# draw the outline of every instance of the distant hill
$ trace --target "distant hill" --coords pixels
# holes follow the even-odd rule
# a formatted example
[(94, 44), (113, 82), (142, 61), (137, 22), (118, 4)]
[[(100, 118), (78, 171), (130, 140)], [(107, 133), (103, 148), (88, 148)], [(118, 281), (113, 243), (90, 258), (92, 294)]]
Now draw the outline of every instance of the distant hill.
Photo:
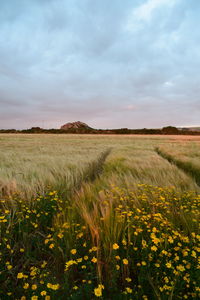
[(75, 121), (77, 122), (67, 123), (65, 124), (60, 127), (60, 129), (64, 130), (75, 129), (88, 129), (92, 128), (90, 127), (85, 123), (79, 121)]

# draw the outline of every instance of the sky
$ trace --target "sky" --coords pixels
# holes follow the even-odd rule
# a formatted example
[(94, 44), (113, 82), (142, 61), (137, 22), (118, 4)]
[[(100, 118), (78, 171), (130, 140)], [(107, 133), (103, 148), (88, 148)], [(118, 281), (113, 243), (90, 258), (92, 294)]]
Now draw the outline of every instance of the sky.
[(65, 123), (79, 120), (94, 128), (160, 128), (166, 126), (200, 126), (200, 1), (194, 0), (71, 0), (0, 0), (0, 128), (11, 128), (22, 129), (37, 126), (44, 128), (58, 128)]

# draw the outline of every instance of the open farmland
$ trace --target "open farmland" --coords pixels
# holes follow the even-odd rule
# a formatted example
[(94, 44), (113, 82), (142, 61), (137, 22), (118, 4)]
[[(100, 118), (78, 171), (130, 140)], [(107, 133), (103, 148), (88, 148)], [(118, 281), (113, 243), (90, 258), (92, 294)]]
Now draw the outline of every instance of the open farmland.
[(137, 136), (53, 135), (5, 135), (0, 135), (0, 190), (1, 202), (0, 211), (1, 233), (0, 256), (0, 299), (99, 299), (198, 299), (200, 290), (199, 284), (200, 270), (198, 263), (198, 256), (200, 249), (199, 221), (200, 193), (200, 137), (172, 136)]

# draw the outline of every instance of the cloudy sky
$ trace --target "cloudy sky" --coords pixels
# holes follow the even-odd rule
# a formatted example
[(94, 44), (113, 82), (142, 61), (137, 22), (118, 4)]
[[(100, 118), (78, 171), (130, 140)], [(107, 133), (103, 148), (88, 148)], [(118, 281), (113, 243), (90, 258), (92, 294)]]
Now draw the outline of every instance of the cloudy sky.
[(123, 127), (136, 128), (156, 128), (168, 125), (181, 126), (200, 125), (200, 1), (194, 0), (72, 0), (0, 0), (0, 128), (28, 128), (35, 126), (59, 128), (63, 123), (80, 120), (96, 128), (119, 128)]

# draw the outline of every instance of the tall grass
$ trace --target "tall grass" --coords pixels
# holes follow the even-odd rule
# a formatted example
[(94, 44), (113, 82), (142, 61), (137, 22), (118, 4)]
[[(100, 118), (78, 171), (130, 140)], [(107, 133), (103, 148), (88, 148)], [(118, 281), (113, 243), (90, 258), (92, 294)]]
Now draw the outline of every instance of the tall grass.
[(194, 165), (193, 161), (188, 158), (187, 160), (182, 160), (178, 157), (173, 154), (168, 153), (164, 150), (159, 148), (156, 148), (156, 152), (161, 156), (166, 159), (171, 163), (175, 165), (191, 176), (196, 182), (200, 187), (200, 166), (198, 166)]
[(10, 195), (17, 191), (24, 195), (21, 196), (29, 199), (39, 193), (44, 193), (48, 185), (55, 189), (64, 191), (71, 190), (73, 186), (77, 186), (82, 177), (92, 176), (91, 173), (94, 165), (95, 168), (95, 161), (100, 159), (101, 153), (107, 150), (106, 144), (96, 148), (92, 143), (88, 146), (88, 140), (82, 142), (80, 138), (68, 138), (57, 136), (31, 136), (15, 135), (13, 136), (1, 136), (0, 153), (1, 158), (0, 165), (0, 193), (3, 195)]
[[(166, 148), (169, 144), (168, 138), (154, 137), (149, 138), (137, 136), (100, 136), (56, 135), (0, 135), (0, 190), (5, 194), (12, 194), (15, 190), (20, 191), (24, 194), (25, 198), (30, 198), (39, 192), (44, 194), (45, 186), (50, 185), (54, 188), (59, 190), (59, 183), (61, 189), (70, 185), (70, 181), (76, 181), (76, 178), (73, 179), (73, 173), (75, 177), (80, 173), (83, 173), (89, 163), (96, 160), (99, 155), (107, 149), (112, 147), (113, 149), (109, 162), (108, 168), (113, 168), (113, 173), (115, 173), (115, 169), (121, 167), (120, 173), (123, 173), (122, 167), (126, 176), (129, 172), (139, 182), (144, 181), (149, 184), (166, 185), (175, 184), (177, 188), (193, 188), (193, 182), (184, 176), (183, 172), (177, 172), (176, 168), (165, 162), (154, 152), (154, 148), (161, 144)], [(196, 146), (194, 149), (194, 142), (185, 142), (183, 143), (189, 146), (183, 148), (189, 152), (193, 149), (193, 157), (195, 152), (198, 153)], [(173, 144), (174, 149), (180, 149), (180, 142), (175, 140)]]
[[(36, 195), (31, 201), (27, 202), (22, 193), (9, 195), (1, 199), (0, 206), (1, 239), (0, 248), (0, 299), (46, 299), (115, 299), (198, 299), (200, 295), (198, 255), (200, 238), (199, 233), (200, 201), (199, 188), (190, 176), (158, 155), (153, 149), (159, 144), (167, 145), (167, 140), (159, 138), (151, 139), (127, 137), (64, 137), (48, 136), (44, 144), (39, 137), (16, 137), (16, 145), (12, 151), (16, 152), (20, 140), (25, 146), (20, 159), (23, 163), (23, 157), (34, 156), (38, 143), (45, 153), (42, 161), (49, 169), (41, 182), (44, 186), (40, 195)], [(51, 163), (58, 161), (52, 147), (55, 141), (55, 149), (69, 155), (66, 168), (60, 164), (60, 169), (49, 167), (47, 158), (51, 157)], [(8, 173), (12, 168), (4, 158), (2, 169)], [(13, 140), (4, 140), (6, 149), (11, 148)], [(74, 152), (75, 156), (70, 160), (81, 159), (69, 167), (70, 157)], [(51, 169), (52, 180), (46, 180)], [(66, 170), (71, 170), (71, 177), (66, 176)], [(24, 172), (28, 172), (27, 165), (23, 164)], [(55, 183), (47, 189), (46, 183)], [(20, 187), (25, 186), (25, 179)], [(112, 151), (106, 150), (112, 146)], [(37, 157), (32, 162), (33, 167)], [(37, 172), (43, 169), (35, 168)]]

